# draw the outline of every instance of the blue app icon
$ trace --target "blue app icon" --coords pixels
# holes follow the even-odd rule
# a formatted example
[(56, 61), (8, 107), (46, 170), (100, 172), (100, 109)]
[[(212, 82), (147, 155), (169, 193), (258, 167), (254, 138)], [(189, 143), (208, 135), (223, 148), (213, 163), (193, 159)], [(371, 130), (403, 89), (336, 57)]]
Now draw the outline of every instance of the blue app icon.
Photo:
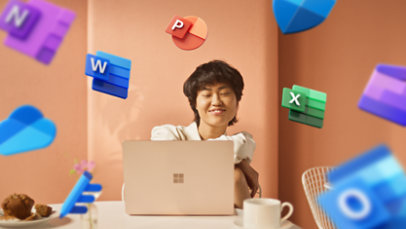
[(40, 110), (30, 105), (23, 105), (12, 112), (9, 118), (0, 122), (0, 154), (6, 156), (39, 149), (46, 147), (52, 143), (56, 134), (56, 126), (51, 120), (44, 118)]
[(276, 20), (279, 27), (284, 34), (287, 34), (299, 32), (310, 29), (318, 25), (324, 21), (327, 17), (335, 4), (336, 0), (273, 0), (273, 9)]
[(378, 197), (368, 186), (362, 179), (355, 179), (353, 180), (347, 180), (346, 182), (336, 186), (332, 191), (320, 195), (318, 199), (319, 203), (338, 228), (353, 229), (362, 229), (375, 228), (375, 227), (383, 224), (389, 220), (390, 214)]
[(327, 174), (327, 180), (331, 184), (332, 189), (320, 194), (318, 198), (318, 202), (324, 211), (339, 229), (396, 229), (403, 228), (406, 222), (406, 177), (403, 169), (386, 145), (378, 145), (378, 146), (337, 167)]
[(129, 85), (131, 66), (131, 60), (124, 58), (100, 51), (96, 51), (96, 55), (88, 54), (86, 58), (86, 63), (85, 74), (93, 78), (92, 85), (93, 90), (112, 95), (123, 99), (127, 99)]

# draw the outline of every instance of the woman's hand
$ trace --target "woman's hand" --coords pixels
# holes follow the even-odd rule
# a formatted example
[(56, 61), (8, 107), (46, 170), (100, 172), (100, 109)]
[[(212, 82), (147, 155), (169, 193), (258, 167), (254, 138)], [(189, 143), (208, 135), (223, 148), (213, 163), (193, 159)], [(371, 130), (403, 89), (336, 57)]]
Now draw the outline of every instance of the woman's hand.
[(252, 168), (249, 163), (248, 160), (244, 159), (237, 165), (242, 171), (244, 174), (248, 185), (251, 190), (251, 197), (254, 197), (257, 192), (259, 187), (259, 183), (258, 179), (259, 175), (257, 171)]

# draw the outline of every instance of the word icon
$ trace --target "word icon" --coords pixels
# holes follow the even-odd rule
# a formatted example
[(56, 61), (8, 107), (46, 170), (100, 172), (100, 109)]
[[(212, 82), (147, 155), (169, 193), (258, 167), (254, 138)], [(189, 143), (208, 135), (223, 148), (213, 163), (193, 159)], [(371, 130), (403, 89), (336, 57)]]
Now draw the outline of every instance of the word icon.
[(77, 214), (85, 214), (87, 211), (87, 207), (83, 205), (81, 206), (75, 206), (76, 203), (92, 203), (95, 201), (95, 197), (92, 195), (83, 195), (83, 192), (99, 192), (102, 190), (102, 186), (99, 184), (90, 184), (92, 176), (89, 172), (85, 171), (81, 176), (70, 193), (67, 198), (64, 202), (61, 209), (59, 218), (63, 218), (65, 216), (70, 213)]
[(325, 108), (327, 94), (325, 93), (295, 85), (293, 85), (292, 89), (287, 88), (283, 88), (282, 101), (282, 107), (289, 108), (289, 120), (290, 120), (317, 127), (322, 128), (323, 124)]
[(5, 45), (32, 57), (45, 64), (49, 64), (54, 57), (58, 49), (75, 18), (75, 13), (69, 10), (60, 7), (42, 0), (31, 0), (27, 3), (16, 0), (10, 0), (5, 9), (0, 16), (0, 28), (8, 32), (8, 35), (5, 41)]
[(365, 229), (369, 228), (386, 229), (395, 229), (404, 228), (406, 221), (406, 177), (403, 169), (392, 154), (389, 148), (384, 145), (380, 145), (347, 162), (336, 168), (327, 174), (327, 180), (332, 186), (331, 190), (321, 193), (318, 198), (318, 202), (322, 208), (339, 229)]
[(11, 113), (8, 119), (0, 122), (0, 155), (4, 155), (6, 156), (39, 149), (49, 146), (54, 140), (56, 133), (56, 126), (52, 121), (44, 117), (40, 110), (30, 105), (22, 105)]
[(96, 55), (87, 54), (86, 59), (86, 63), (85, 74), (89, 76), (93, 77), (92, 88), (94, 90), (105, 93), (125, 99), (127, 98), (128, 94), (129, 81), (130, 77), (131, 64), (131, 60), (127, 59), (103, 52), (97, 50)]
[(322, 23), (327, 17), (335, 4), (336, 0), (273, 0), (273, 9), (276, 20), (279, 27), (284, 34), (288, 34), (293, 33), (304, 31), (312, 28)]
[(184, 18), (178, 16), (174, 16), (168, 26), (166, 32), (172, 35), (173, 41), (178, 48), (185, 50), (191, 50), (195, 49), (199, 47), (203, 44), (206, 39), (207, 35), (207, 26), (205, 22), (201, 18), (193, 16), (184, 17)]
[(383, 118), (406, 127), (406, 67), (379, 64), (375, 69), (368, 83), (358, 104), (359, 108)]

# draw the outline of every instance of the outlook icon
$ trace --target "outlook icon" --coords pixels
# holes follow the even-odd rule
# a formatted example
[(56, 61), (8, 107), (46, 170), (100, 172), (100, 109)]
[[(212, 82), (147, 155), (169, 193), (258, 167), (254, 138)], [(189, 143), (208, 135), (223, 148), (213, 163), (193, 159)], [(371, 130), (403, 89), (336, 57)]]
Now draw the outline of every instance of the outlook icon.
[(384, 145), (380, 145), (332, 170), (327, 176), (328, 181), (332, 187), (330, 190), (323, 193), (317, 198), (322, 208), (339, 229), (395, 229), (404, 228), (406, 221), (406, 178), (403, 169), (392, 154), (388, 147)]

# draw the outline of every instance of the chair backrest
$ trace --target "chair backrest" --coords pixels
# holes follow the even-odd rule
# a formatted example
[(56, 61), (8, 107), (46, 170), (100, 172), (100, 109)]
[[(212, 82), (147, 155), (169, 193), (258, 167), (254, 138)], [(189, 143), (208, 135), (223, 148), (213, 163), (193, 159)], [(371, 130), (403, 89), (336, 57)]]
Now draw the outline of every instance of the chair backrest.
[(314, 218), (319, 229), (335, 229), (334, 225), (324, 213), (317, 203), (317, 197), (320, 193), (325, 191), (329, 186), (327, 180), (326, 174), (333, 168), (330, 167), (316, 167), (307, 170), (303, 173), (302, 178), (303, 187)]

